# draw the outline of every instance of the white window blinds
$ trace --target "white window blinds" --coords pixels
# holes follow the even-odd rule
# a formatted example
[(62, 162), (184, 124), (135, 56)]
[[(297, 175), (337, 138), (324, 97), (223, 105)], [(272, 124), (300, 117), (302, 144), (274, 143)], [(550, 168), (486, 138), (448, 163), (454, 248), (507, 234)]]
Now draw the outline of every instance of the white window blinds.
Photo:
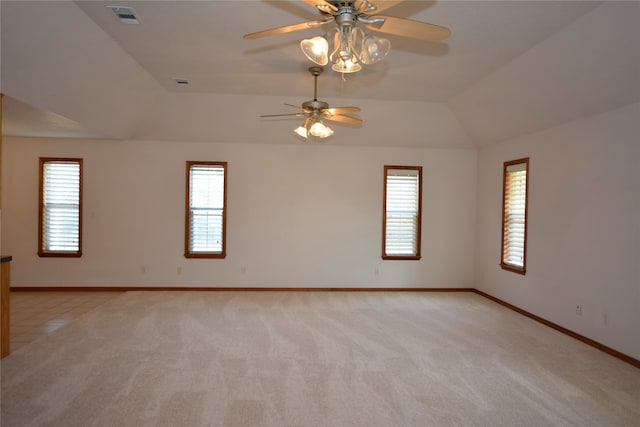
[(43, 159), (41, 167), (42, 180), (41, 197), (41, 244), (40, 253), (54, 252), (63, 253), (80, 253), (81, 221), (81, 162), (77, 160), (49, 160)]
[(188, 210), (187, 255), (202, 254), (224, 255), (225, 249), (224, 243), (225, 239), (225, 191), (226, 163), (196, 163), (188, 162)]
[(518, 270), (524, 270), (526, 258), (526, 235), (527, 213), (527, 185), (528, 159), (505, 163), (504, 171), (503, 214), (502, 257), (502, 265), (517, 267)]
[(383, 257), (414, 257), (419, 256), (420, 248), (420, 188), (421, 168), (400, 169), (385, 167), (385, 207), (384, 244)]

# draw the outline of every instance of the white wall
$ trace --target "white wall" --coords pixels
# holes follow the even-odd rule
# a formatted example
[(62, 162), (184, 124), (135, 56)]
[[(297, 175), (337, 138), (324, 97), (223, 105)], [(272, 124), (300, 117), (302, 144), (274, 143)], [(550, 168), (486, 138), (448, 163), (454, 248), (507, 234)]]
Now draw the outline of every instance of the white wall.
[[(404, 148), (348, 147), (337, 145), (286, 145), (133, 141), (95, 141), (5, 138), (2, 250), (13, 256), (12, 286), (245, 286), (268, 287), (473, 287), (474, 245), (476, 151)], [(40, 156), (84, 157), (84, 207), (83, 256), (79, 259), (38, 258), (37, 254), (37, 230), (38, 160)], [(184, 259), (185, 160), (228, 161), (228, 221), (227, 258), (223, 260)], [(383, 168), (384, 164), (424, 166), (422, 261), (381, 261)]]
[[(484, 148), (478, 153), (478, 169), (476, 243), (476, 288), (495, 296), (544, 318), (636, 358), (640, 358), (640, 198), (640, 104), (633, 105)], [(505, 161), (530, 156), (530, 171), (527, 273), (524, 277), (499, 268), (500, 257), (502, 165)], [(583, 304), (582, 316), (576, 316), (576, 304)]]

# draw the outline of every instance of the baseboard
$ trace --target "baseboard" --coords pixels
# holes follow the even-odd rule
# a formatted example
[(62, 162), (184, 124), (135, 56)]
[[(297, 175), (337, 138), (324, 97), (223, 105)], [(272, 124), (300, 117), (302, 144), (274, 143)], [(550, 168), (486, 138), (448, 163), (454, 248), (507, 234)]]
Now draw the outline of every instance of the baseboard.
[(146, 286), (140, 287), (124, 286), (106, 287), (102, 286), (96, 287), (41, 287), (11, 287), (11, 292), (92, 292), (106, 292), (151, 291), (209, 291), (213, 292), (230, 291), (247, 291), (280, 292), (284, 291), (295, 292), (472, 292), (474, 288), (372, 288), (334, 287), (330, 288), (320, 287), (150, 287)]
[(598, 342), (577, 333), (561, 326), (536, 315), (520, 308), (509, 303), (477, 289), (473, 289), (472, 292), (473, 292), (506, 307), (520, 314), (530, 318), (571, 337), (587, 344), (610, 355), (634, 366), (640, 368), (640, 360), (634, 358), (618, 351)]

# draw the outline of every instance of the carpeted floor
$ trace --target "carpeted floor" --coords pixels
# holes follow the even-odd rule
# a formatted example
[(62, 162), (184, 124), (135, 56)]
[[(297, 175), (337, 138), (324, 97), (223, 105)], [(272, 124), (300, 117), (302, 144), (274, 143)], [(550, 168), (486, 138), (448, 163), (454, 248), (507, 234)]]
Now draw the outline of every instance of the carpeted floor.
[(394, 426), (640, 426), (640, 370), (473, 293), (259, 292), (127, 292), (45, 337), (23, 347), (2, 361), (2, 426)]

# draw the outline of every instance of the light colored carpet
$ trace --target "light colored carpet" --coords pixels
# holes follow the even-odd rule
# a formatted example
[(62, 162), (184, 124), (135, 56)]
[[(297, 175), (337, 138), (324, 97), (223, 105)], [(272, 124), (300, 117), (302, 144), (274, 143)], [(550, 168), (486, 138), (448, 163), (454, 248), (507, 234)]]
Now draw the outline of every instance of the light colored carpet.
[(50, 335), (18, 350), (2, 362), (2, 426), (19, 426), (409, 426), (640, 426), (640, 370), (472, 293), (186, 292), (126, 292)]

